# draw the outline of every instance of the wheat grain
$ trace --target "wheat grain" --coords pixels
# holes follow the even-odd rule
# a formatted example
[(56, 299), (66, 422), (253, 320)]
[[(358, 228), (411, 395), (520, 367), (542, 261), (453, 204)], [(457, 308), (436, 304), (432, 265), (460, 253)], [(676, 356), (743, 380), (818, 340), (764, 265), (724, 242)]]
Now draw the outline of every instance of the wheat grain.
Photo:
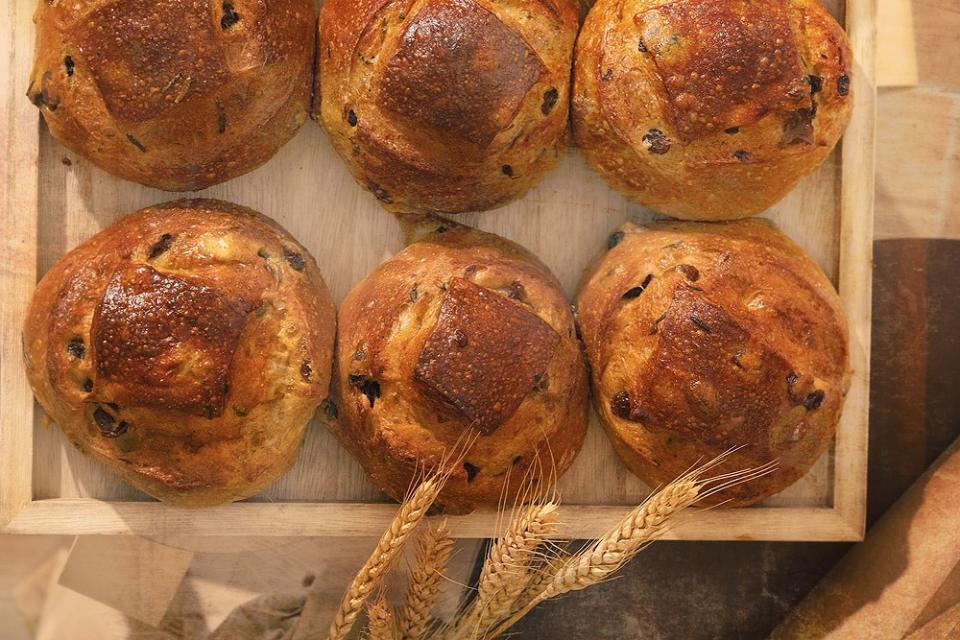
[(380, 595), (377, 600), (367, 606), (367, 617), (368, 619), (366, 637), (370, 640), (395, 640), (396, 637), (395, 632), (394, 615), (386, 600), (385, 593), (381, 591)]
[(560, 569), (570, 558), (570, 554), (565, 551), (559, 551), (556, 555), (552, 555), (544, 559), (539, 566), (531, 569), (531, 577), (525, 589), (516, 599), (515, 604), (518, 605), (524, 604), (542, 593), (553, 580), (555, 576)]
[(421, 535), (415, 559), (416, 565), (411, 575), (403, 607), (399, 614), (398, 626), (402, 640), (419, 640), (424, 634), (431, 620), (431, 613), (436, 603), (441, 580), (446, 570), (454, 544), (445, 520), (438, 527), (429, 529)]

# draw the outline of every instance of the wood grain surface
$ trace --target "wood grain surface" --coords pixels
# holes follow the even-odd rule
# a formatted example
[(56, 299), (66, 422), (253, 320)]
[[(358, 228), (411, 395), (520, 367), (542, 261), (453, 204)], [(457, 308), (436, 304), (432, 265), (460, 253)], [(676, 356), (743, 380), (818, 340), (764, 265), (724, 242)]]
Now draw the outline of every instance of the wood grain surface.
[(39, 124), (36, 120), (33, 104), (24, 101), (32, 57), (33, 31), (30, 19), (34, 3), (28, 0), (14, 0), (5, 7), (9, 20), (2, 21), (0, 32), (0, 136), (3, 160), (0, 164), (0, 223), (5, 229), (17, 231), (0, 234), (0, 250), (3, 256), (0, 269), (0, 412), (4, 424), (0, 434), (0, 526), (32, 499), (31, 476), (33, 441), (33, 428), (22, 427), (34, 422), (32, 393), (22, 369), (19, 329), (36, 279), (37, 231), (32, 221), (36, 216), (39, 183), (38, 166)]
[[(960, 309), (954, 275), (960, 267), (960, 242), (931, 242), (922, 238), (951, 237), (960, 238), (960, 198), (951, 194), (950, 185), (958, 180), (957, 155), (945, 154), (946, 143), (960, 132), (960, 66), (960, 17), (955, 0), (912, 0), (921, 87), (882, 91), (879, 96), (876, 235), (887, 240), (875, 244), (874, 320), (872, 341), (871, 426), (869, 489), (871, 521), (881, 514), (960, 431), (960, 376), (956, 375), (960, 354)], [(666, 542), (653, 545), (615, 581), (538, 608), (516, 629), (520, 638), (567, 638), (573, 640), (614, 636), (623, 640), (739, 640), (764, 637), (849, 548), (849, 544), (774, 543)], [(70, 542), (63, 536), (0, 536), (0, 637), (23, 640), (29, 637), (14, 610), (9, 589), (54, 548)], [(196, 565), (194, 582), (226, 587), (236, 579), (251, 590), (283, 589), (284, 583), (251, 578), (280, 563), (251, 547), (241, 561), (217, 560), (218, 568)], [(916, 639), (941, 640), (956, 630), (948, 602), (923, 617)], [(96, 638), (126, 638), (125, 626), (113, 636), (102, 618)], [(328, 577), (345, 585), (353, 573), (349, 568), (339, 573), (330, 566)], [(2, 47), (13, 29), (4, 24), (0, 45), (0, 68), (9, 52)], [(207, 538), (211, 547), (248, 539)], [(327, 555), (342, 553), (341, 545), (326, 543)], [(952, 203), (953, 208), (929, 209), (930, 203)], [(922, 162), (911, 162), (908, 155), (923, 153)], [(944, 175), (952, 161), (953, 174)], [(0, 86), (9, 76), (0, 75)], [(213, 615), (224, 615), (216, 606)], [(918, 238), (909, 242), (895, 238)]]

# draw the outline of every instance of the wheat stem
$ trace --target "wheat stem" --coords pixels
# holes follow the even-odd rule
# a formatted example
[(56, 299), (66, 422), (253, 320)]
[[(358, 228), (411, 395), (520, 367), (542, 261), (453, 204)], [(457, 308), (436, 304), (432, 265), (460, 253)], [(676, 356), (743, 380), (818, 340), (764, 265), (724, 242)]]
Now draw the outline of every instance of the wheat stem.
[(403, 608), (400, 612), (398, 626), (402, 640), (420, 640), (431, 620), (431, 613), (436, 603), (440, 587), (440, 582), (446, 570), (454, 545), (445, 520), (438, 527), (429, 529), (420, 536), (416, 557), (416, 566), (411, 575)]

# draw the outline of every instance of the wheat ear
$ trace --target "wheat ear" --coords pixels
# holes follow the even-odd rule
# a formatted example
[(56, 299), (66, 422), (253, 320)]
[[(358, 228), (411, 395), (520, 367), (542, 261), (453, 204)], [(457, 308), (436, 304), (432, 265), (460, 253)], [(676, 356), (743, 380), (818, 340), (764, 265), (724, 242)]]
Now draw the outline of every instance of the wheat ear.
[(616, 527), (582, 551), (566, 559), (540, 592), (520, 607), (483, 638), (496, 638), (541, 602), (566, 593), (588, 587), (603, 581), (615, 572), (661, 534), (668, 519), (702, 499), (774, 472), (779, 464), (775, 460), (760, 466), (722, 474), (709, 478), (702, 477), (729, 458), (738, 449), (734, 448), (720, 455), (705, 464), (694, 468), (664, 488), (652, 494), (640, 505), (629, 512)]
[(616, 528), (582, 552), (574, 556), (560, 568), (554, 578), (536, 598), (541, 601), (575, 590), (583, 589), (607, 578), (635, 555), (660, 532), (662, 524), (675, 513), (693, 504), (699, 496), (699, 486), (696, 481), (688, 479), (669, 485), (629, 513)]
[(472, 639), (480, 635), (477, 630), (485, 626), (491, 626), (513, 610), (517, 597), (526, 589), (532, 576), (532, 567), (540, 545), (556, 532), (558, 524), (557, 503), (549, 503), (526, 506), (519, 515), (513, 518), (504, 535), (491, 547), (479, 578), (476, 597), (469, 607), (459, 619), (453, 630), (455, 637), (467, 637)]
[(558, 524), (557, 503), (548, 503), (541, 505), (531, 505), (512, 523), (507, 532), (491, 549), (478, 584), (478, 601), (483, 605), (481, 618), (485, 620), (495, 620), (507, 613), (516, 599), (528, 585), (532, 576), (531, 569), (539, 546), (556, 532)]
[(385, 593), (382, 590), (377, 600), (367, 606), (367, 616), (368, 620), (366, 634), (367, 640), (395, 640), (396, 636), (395, 631), (394, 615), (386, 599)]
[(563, 550), (559, 550), (541, 562), (539, 566), (531, 569), (531, 577), (524, 591), (516, 598), (515, 603), (518, 606), (526, 603), (536, 597), (540, 595), (553, 580), (557, 573), (571, 557), (569, 553)]
[(485, 637), (494, 638), (502, 633), (541, 602), (568, 592), (585, 588), (606, 579), (653, 540), (663, 524), (671, 516), (694, 503), (699, 496), (700, 486), (695, 479), (685, 478), (672, 483), (649, 498), (642, 504), (634, 509), (612, 530), (584, 550), (565, 561), (540, 593), (523, 605)]
[(420, 535), (415, 561), (416, 565), (410, 577), (403, 608), (400, 612), (398, 625), (401, 640), (420, 640), (431, 621), (431, 613), (436, 603), (442, 578), (445, 573), (454, 545), (446, 521), (437, 526), (429, 529)]
[[(435, 500), (446, 477), (434, 475), (426, 479), (414, 490), (409, 499), (404, 502), (388, 528), (380, 539), (376, 548), (354, 579), (342, 600), (334, 619), (329, 627), (327, 638), (331, 640), (340, 640), (347, 636), (370, 594), (380, 585), (383, 577)], [(318, 613), (320, 594), (315, 590), (308, 594), (303, 613), (291, 640), (312, 640), (319, 637)]]

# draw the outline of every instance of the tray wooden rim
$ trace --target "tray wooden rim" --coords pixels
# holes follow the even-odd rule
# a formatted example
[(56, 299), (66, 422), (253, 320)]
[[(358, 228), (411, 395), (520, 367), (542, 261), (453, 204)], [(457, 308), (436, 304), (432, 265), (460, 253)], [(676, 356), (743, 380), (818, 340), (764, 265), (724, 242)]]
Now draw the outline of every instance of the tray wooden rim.
[[(32, 483), (33, 458), (34, 398), (22, 369), (20, 326), (36, 282), (39, 185), (39, 125), (37, 111), (25, 98), (28, 79), (18, 71), (33, 54), (33, 12), (36, 0), (13, 0), (7, 13), (12, 18), (0, 36), (0, 99), (6, 107), (0, 117), (0, 142), (7, 158), (0, 166), (0, 222), (5, 232), (0, 239), (0, 348), (0, 534), (82, 534), (316, 536), (380, 535), (395, 511), (395, 505), (367, 503), (247, 502), (200, 510), (178, 509), (154, 502), (103, 501), (94, 499), (34, 499)], [(676, 524), (664, 537), (669, 539), (838, 541), (862, 539), (865, 527), (869, 389), (876, 93), (874, 70), (876, 39), (876, 0), (846, 0), (846, 26), (855, 57), (853, 83), (857, 102), (841, 148), (839, 292), (850, 322), (852, 381), (835, 441), (835, 458), (846, 461), (834, 469), (832, 505), (825, 507), (771, 507), (700, 511)], [(563, 508), (568, 525), (561, 534), (573, 538), (597, 537), (616, 523), (628, 507), (601, 505), (568, 505)], [(454, 533), (461, 538), (491, 536), (494, 517), (486, 510), (451, 519)]]

